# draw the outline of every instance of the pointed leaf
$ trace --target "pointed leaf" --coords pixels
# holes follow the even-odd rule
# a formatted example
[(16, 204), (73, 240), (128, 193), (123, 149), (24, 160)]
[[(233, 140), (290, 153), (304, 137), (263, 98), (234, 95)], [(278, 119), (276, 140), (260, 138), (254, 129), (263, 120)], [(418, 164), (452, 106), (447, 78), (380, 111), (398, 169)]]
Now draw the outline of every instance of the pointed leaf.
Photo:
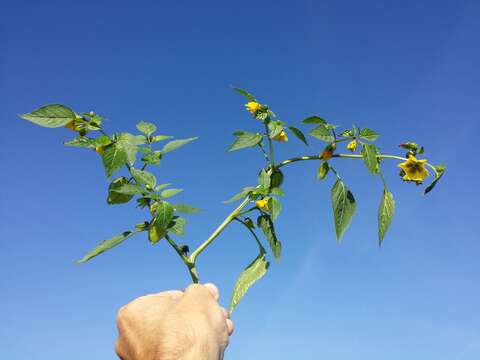
[(110, 177), (115, 172), (127, 163), (127, 155), (123, 147), (116, 145), (119, 143), (114, 143), (114, 144), (107, 146), (104, 150), (103, 156), (102, 157), (103, 163), (107, 177)]
[(437, 183), (441, 178), (445, 172), (446, 166), (444, 165), (440, 165), (435, 167), (437, 171), (437, 175), (438, 174), (434, 180), (430, 185), (425, 188), (424, 193), (425, 195), (429, 193), (435, 187)]
[(147, 171), (143, 170), (138, 170), (134, 168), (131, 168), (131, 173), (134, 179), (140, 184), (144, 184), (150, 186), (151, 188), (155, 187), (156, 181), (156, 180), (155, 176), (151, 173)]
[(291, 126), (288, 127), (293, 134), (306, 145), (308, 146), (308, 143), (305, 136), (301, 130), (295, 127)]
[(257, 145), (261, 142), (263, 137), (261, 134), (257, 133), (251, 133), (243, 131), (238, 131), (233, 134), (237, 137), (237, 138), (227, 151), (233, 151), (249, 147), (253, 147)]
[(185, 232), (186, 219), (181, 217), (175, 216), (177, 217), (174, 217), (170, 224), (168, 228), (168, 231), (174, 234), (179, 236), (183, 236)]
[(132, 199), (133, 195), (128, 195), (117, 192), (115, 192), (115, 190), (128, 183), (128, 179), (124, 177), (120, 177), (113, 180), (109, 186), (109, 189), (107, 199), (107, 203), (110, 204), (121, 204), (129, 202)]
[(392, 193), (385, 189), (383, 195), (378, 211), (378, 231), (379, 245), (381, 245), (383, 241), (385, 235), (389, 227), (394, 214), (395, 207), (395, 203), (394, 198)]
[(51, 105), (46, 105), (39, 108), (30, 113), (24, 114), (20, 114), (19, 117), (32, 122), (43, 127), (52, 128), (57, 128), (62, 127), (74, 120), (76, 116), (74, 112), (69, 108), (63, 105), (59, 104), (49, 104)]
[(229, 203), (237, 201), (244, 198), (252, 192), (252, 191), (256, 189), (253, 187), (245, 187), (244, 189), (229, 199), (223, 202), (225, 203)]
[(78, 263), (83, 263), (118, 245), (130, 237), (136, 234), (138, 231), (133, 232), (131, 231), (127, 231), (123, 233), (112, 238), (108, 240), (103, 241), (81, 259), (76, 261)]
[(303, 120), (303, 123), (308, 124), (327, 124), (327, 121), (324, 119), (320, 117), (316, 116), (310, 116)]
[(366, 140), (370, 141), (374, 141), (378, 139), (379, 138), (379, 134), (373, 130), (366, 128), (360, 130), (359, 137)]
[(171, 188), (173, 189), (168, 189), (161, 192), (160, 196), (164, 198), (168, 198), (173, 196), (183, 191), (183, 189), (175, 189)]
[(371, 144), (364, 144), (362, 147), (362, 152), (361, 152), (363, 159), (364, 162), (367, 168), (372, 175), (378, 174), (379, 170), (379, 166), (377, 158), (378, 149), (375, 145)]
[(335, 139), (328, 128), (324, 125), (320, 125), (312, 129), (309, 133), (310, 135), (325, 142), (333, 142)]
[(340, 180), (338, 178), (331, 190), (331, 196), (334, 218), (337, 239), (340, 241), (344, 233), (350, 224), (356, 209), (356, 204), (353, 195), (343, 182)]
[(167, 229), (171, 222), (173, 218), (173, 214), (174, 210), (171, 204), (164, 201), (157, 204), (156, 209), (156, 215), (150, 226), (149, 233), (149, 239), (152, 244), (154, 244), (164, 237), (167, 233)]
[(156, 125), (152, 123), (140, 121), (136, 126), (138, 130), (147, 136), (149, 136), (153, 134), (157, 129)]
[(244, 90), (236, 87), (233, 87), (233, 91), (234, 90), (242, 95), (247, 98), (248, 101), (253, 102), (257, 102), (256, 98), (251, 94)]
[(187, 204), (179, 203), (175, 204), (172, 204), (175, 210), (176, 211), (180, 213), (189, 214), (197, 213), (201, 210), (198, 208), (196, 208)]
[(271, 250), (276, 260), (279, 261), (281, 256), (281, 242), (277, 239), (273, 223), (269, 215), (264, 214), (257, 218), (257, 224), (264, 234), (269, 244)]
[(279, 200), (277, 198), (271, 197), (268, 201), (268, 206), (270, 210), (271, 216), (274, 222), (279, 215), (281, 211), (281, 204)]
[(177, 149), (189, 143), (190, 142), (195, 140), (199, 138), (197, 137), (193, 137), (189, 138), (176, 140), (171, 141), (165, 144), (161, 151), (163, 153), (167, 153)]
[(260, 279), (265, 275), (269, 265), (265, 258), (266, 256), (265, 252), (261, 252), (255, 259), (253, 262), (248, 265), (246, 269), (242, 272), (238, 278), (233, 291), (230, 306), (230, 313), (232, 313), (235, 308), (252, 285)]

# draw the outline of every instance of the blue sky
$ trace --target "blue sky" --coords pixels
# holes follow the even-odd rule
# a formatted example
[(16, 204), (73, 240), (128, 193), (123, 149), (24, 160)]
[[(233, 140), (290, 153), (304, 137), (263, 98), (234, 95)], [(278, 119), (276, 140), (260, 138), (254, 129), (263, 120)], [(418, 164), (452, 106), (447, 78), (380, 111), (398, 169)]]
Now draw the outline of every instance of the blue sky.
[[(376, 211), (381, 193), (381, 181), (369, 175), (359, 161), (343, 160), (337, 166), (358, 200), (358, 213), (340, 246), (335, 241), (329, 195), (332, 178), (323, 184), (315, 180), (315, 163), (293, 165), (285, 171), (287, 197), (276, 229), (285, 247), (281, 264), (272, 264), (268, 275), (254, 287), (234, 313), (236, 328), (226, 359), (355, 359), (468, 360), (480, 358), (480, 331), (479, 244), (475, 226), (479, 219), (477, 185), (480, 173), (477, 167), (480, 69), (479, 26), (480, 5), (474, 1), (272, 1), (242, 2), (185, 1), (89, 2), (20, 1), (3, 3), (0, 18), (1, 165), (0, 242), (0, 357), (14, 360), (114, 359), (115, 317), (117, 308), (139, 295), (186, 286), (190, 280), (172, 250), (163, 242), (152, 248), (142, 235), (81, 267), (72, 263), (95, 244), (145, 219), (133, 206), (108, 206), (104, 200), (107, 183), (97, 154), (61, 145), (73, 134), (66, 129), (50, 130), (37, 127), (14, 116), (48, 103), (64, 103), (79, 111), (93, 110), (108, 117), (107, 129), (133, 131), (138, 120), (155, 121), (161, 132), (179, 137), (200, 136), (200, 140), (168, 156), (156, 173), (160, 180), (187, 189), (177, 199), (202, 207), (204, 212), (190, 217), (185, 241), (193, 246), (200, 243), (232, 208), (221, 202), (245, 185), (253, 184), (262, 156), (254, 150), (226, 153), (233, 131), (240, 129), (255, 131), (257, 125), (243, 109), (243, 99), (229, 89), (231, 85), (247, 88), (272, 107), (281, 118), (297, 125), (305, 117), (316, 113), (337, 124), (368, 126), (383, 134), (378, 143), (384, 152), (399, 152), (397, 144), (410, 139), (425, 145), (430, 162), (448, 164), (448, 172), (437, 188), (426, 198), (417, 186), (401, 182), (395, 162), (386, 163), (384, 173), (397, 201), (396, 216), (381, 250), (376, 241)], [(222, 305), (227, 305), (236, 276), (256, 255), (255, 245), (241, 229), (234, 225), (198, 260), (202, 279), (216, 283), (222, 292)], [(280, 149), (280, 158), (319, 152), (323, 144), (312, 138), (310, 149), (293, 139)]]

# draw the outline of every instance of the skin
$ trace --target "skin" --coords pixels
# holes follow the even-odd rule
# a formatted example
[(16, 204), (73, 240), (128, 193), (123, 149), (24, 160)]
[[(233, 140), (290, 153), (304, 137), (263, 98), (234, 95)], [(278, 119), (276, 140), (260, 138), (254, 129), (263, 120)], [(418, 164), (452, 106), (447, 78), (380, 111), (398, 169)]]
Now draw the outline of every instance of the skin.
[(219, 293), (214, 284), (192, 284), (184, 291), (173, 290), (140, 297), (134, 300), (120, 309), (117, 317), (117, 325), (119, 333), (115, 347), (117, 355), (123, 360), (221, 360), (234, 328), (233, 322), (228, 317), (228, 312), (218, 304)]

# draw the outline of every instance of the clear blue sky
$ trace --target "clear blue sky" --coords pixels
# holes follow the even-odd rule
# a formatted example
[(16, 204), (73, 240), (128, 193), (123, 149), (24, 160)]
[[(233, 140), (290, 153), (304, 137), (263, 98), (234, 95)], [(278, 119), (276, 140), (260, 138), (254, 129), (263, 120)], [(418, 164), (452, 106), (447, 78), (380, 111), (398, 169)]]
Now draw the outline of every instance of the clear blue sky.
[[(386, 164), (385, 174), (398, 203), (396, 216), (381, 250), (376, 241), (376, 210), (381, 192), (380, 180), (369, 175), (360, 162), (344, 161), (337, 165), (356, 196), (359, 211), (341, 246), (335, 242), (329, 196), (330, 178), (326, 184), (315, 180), (315, 164), (296, 164), (286, 171), (284, 210), (276, 227), (284, 246), (283, 259), (246, 297), (233, 316), (237, 328), (225, 359), (436, 360), (472, 360), (480, 358), (479, 217), (477, 184), (480, 174), (474, 152), (478, 152), (480, 60), (480, 4), (475, 1), (259, 1), (253, 2), (201, 1), (22, 1), (3, 3), (0, 15), (1, 183), (0, 228), (0, 359), (97, 360), (113, 359), (116, 309), (139, 295), (187, 286), (189, 278), (173, 252), (164, 242), (152, 248), (143, 236), (133, 238), (118, 248), (81, 267), (72, 263), (98, 242), (144, 219), (133, 206), (108, 206), (104, 200), (107, 183), (97, 154), (61, 145), (72, 133), (65, 129), (51, 130), (39, 128), (14, 116), (47, 103), (61, 102), (79, 111), (94, 111), (107, 116), (109, 130), (133, 130), (138, 119), (156, 122), (161, 132), (179, 137), (200, 136), (200, 140), (167, 157), (157, 173), (160, 180), (187, 189), (177, 199), (203, 207), (204, 212), (190, 217), (185, 242), (198, 245), (232, 208), (220, 202), (253, 181), (262, 160), (257, 151), (225, 152), (236, 129), (255, 130), (256, 124), (243, 109), (243, 99), (228, 88), (232, 85), (247, 88), (269, 104), (283, 119), (299, 124), (306, 115), (319, 114), (340, 125), (366, 125), (385, 135), (378, 141), (384, 152), (397, 152), (397, 144), (412, 138), (427, 147), (426, 159), (450, 166), (442, 182), (428, 197), (421, 196), (421, 189), (401, 181), (394, 161)], [(199, 261), (202, 279), (217, 283), (223, 295), (221, 302), (226, 306), (236, 277), (255, 255), (255, 245), (242, 230), (233, 225)], [(323, 144), (312, 139), (309, 150), (294, 140), (282, 147), (282, 157), (318, 152)]]

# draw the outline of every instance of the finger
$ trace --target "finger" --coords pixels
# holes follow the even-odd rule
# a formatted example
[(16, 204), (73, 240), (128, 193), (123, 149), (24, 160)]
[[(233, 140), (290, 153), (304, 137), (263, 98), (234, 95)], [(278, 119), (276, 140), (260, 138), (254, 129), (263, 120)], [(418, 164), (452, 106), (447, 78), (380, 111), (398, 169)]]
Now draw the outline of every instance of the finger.
[(219, 292), (217, 287), (212, 283), (205, 283), (204, 285), (210, 292), (214, 298), (214, 299), (218, 301), (219, 297)]
[(221, 310), (223, 315), (225, 319), (228, 319), (230, 315), (228, 311), (223, 307), (221, 307)]
[(234, 324), (232, 320), (228, 319), (226, 319), (227, 331), (229, 336), (231, 336), (233, 334), (234, 330)]

